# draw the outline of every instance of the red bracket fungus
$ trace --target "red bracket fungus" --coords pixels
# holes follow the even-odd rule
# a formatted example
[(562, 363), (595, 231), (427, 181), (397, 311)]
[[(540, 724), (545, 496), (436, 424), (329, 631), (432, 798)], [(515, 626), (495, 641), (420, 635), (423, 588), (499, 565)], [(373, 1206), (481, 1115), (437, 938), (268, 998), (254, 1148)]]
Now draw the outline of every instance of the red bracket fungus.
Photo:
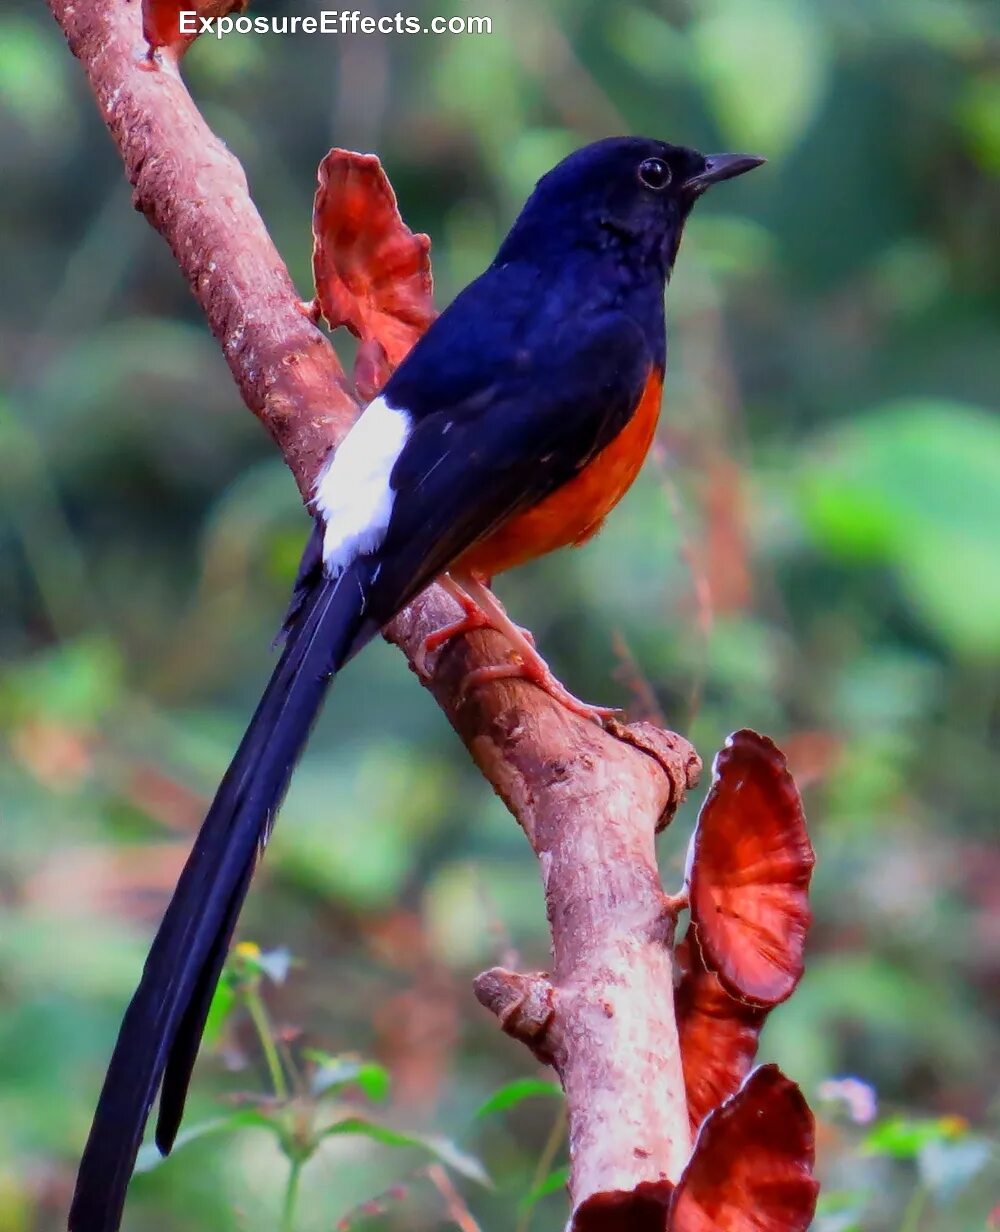
[(740, 1088), (706, 1118), (688, 1162), (676, 1186), (667, 1181), (643, 1183), (628, 1193), (615, 1192), (593, 1195), (577, 1209), (571, 1232), (806, 1232), (814, 1217), (819, 1186), (812, 1174), (815, 1156), (814, 1120), (800, 1089), (771, 1064), (751, 1073)]
[(760, 1030), (770, 1009), (790, 995), (802, 974), (805, 935), (810, 921), (808, 888), (814, 857), (805, 826), (800, 797), (780, 751), (769, 739), (746, 729), (733, 734), (715, 760), (713, 783), (701, 810), (692, 844), (687, 878), (692, 927), (675, 952), (681, 972), (676, 998), (681, 1051), (692, 1131), (697, 1131), (711, 1111), (736, 1092), (754, 1062)]
[(312, 311), (324, 318), (332, 330), (344, 325), (361, 341), (354, 372), (354, 382), (363, 398), (370, 399), (435, 318), (428, 236), (411, 232), (400, 216), (395, 195), (377, 157), (333, 148), (320, 163), (313, 212), (313, 272), (317, 295)]
[(804, 941), (810, 918), (807, 896), (814, 855), (808, 839), (799, 795), (780, 751), (769, 739), (747, 729), (733, 733), (715, 761), (713, 783), (701, 811), (691, 847), (686, 893), (667, 900), (675, 911), (689, 904), (692, 928), (674, 951), (680, 974), (675, 1000), (681, 1059), (694, 1149), (675, 1187), (667, 1177), (623, 1191), (593, 1193), (577, 1208), (571, 1226), (575, 1232), (802, 1232), (813, 1220), (818, 1186), (813, 1177), (814, 1122), (800, 1090), (772, 1064), (750, 1073), (767, 1013), (790, 995), (802, 974)]
[(667, 1222), (670, 1203), (674, 1192), (674, 1185), (665, 1179), (658, 1182), (642, 1182), (630, 1191), (617, 1191), (593, 1194), (576, 1209), (572, 1225), (572, 1232), (665, 1232), (669, 1227)]
[(699, 949), (687, 937), (677, 947), (676, 958), (683, 975), (676, 993), (676, 1007), (681, 1055), (692, 1134), (696, 1133), (707, 1115), (737, 1091), (751, 1068), (757, 1051), (759, 1035), (768, 1011), (735, 999), (728, 993), (716, 974), (706, 968)]
[(808, 888), (815, 857), (807, 832), (799, 794), (780, 750), (767, 738), (746, 729), (733, 733), (715, 760), (713, 784), (702, 808), (693, 840), (688, 881), (693, 935), (708, 968), (716, 973), (727, 991), (740, 1000), (770, 1008), (789, 997), (802, 975), (804, 940), (811, 918), (808, 902)]
[(798, 1087), (771, 1064), (754, 1070), (737, 1093), (708, 1116), (701, 1129), (690, 1160), (674, 1191), (666, 1227), (668, 1232), (806, 1232), (815, 1212), (818, 1185), (812, 1175), (815, 1152), (813, 1117)]

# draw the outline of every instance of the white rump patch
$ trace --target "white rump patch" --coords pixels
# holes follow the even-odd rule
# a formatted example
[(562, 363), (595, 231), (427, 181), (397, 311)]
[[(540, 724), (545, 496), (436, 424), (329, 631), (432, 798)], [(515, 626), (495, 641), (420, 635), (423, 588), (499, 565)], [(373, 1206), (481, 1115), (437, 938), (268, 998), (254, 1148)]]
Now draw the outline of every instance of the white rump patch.
[(327, 574), (336, 575), (360, 555), (377, 547), (384, 538), (392, 512), (394, 493), (389, 484), (391, 471), (409, 435), (410, 419), (405, 411), (391, 407), (382, 396), (370, 403), (322, 470), (317, 480), (313, 505), (325, 524), (323, 555)]

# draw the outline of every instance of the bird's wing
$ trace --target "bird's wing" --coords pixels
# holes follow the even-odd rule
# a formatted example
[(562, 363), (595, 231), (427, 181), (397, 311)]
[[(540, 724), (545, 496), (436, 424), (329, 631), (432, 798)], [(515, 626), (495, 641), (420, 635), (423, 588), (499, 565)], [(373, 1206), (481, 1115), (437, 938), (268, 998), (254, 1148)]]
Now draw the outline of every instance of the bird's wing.
[(425, 413), (413, 426), (391, 471), (392, 506), (387, 528), (376, 554), (378, 567), (367, 599), (367, 616), (384, 623), (464, 552), (514, 514), (535, 505), (572, 478), (627, 424), (641, 397), (653, 364), (641, 330), (629, 317), (615, 313), (574, 337), (561, 339), (560, 353), (535, 355), (518, 370), (502, 374), (462, 400)]

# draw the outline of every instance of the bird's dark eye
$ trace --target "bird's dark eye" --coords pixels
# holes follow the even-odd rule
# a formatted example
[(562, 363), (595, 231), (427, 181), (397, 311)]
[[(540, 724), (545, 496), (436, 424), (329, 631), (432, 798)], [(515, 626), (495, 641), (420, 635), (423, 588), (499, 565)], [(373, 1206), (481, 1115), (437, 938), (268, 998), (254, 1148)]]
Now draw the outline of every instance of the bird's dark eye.
[(646, 159), (639, 166), (639, 177), (642, 183), (654, 191), (663, 191), (671, 182), (672, 174), (669, 165), (661, 159), (655, 157)]

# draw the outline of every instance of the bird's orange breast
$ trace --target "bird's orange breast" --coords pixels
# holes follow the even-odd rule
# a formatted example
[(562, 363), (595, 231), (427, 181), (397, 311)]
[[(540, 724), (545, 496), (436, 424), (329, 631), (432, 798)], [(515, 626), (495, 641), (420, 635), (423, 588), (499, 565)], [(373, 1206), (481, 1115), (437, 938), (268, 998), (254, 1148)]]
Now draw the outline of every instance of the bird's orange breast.
[(634, 413), (622, 431), (611, 441), (573, 478), (534, 507), (516, 515), (464, 553), (451, 569), (454, 574), (473, 573), (483, 577), (490, 577), (561, 547), (582, 544), (596, 533), (609, 513), (630, 487), (641, 468), (653, 439), (660, 409), (662, 389), (662, 373), (654, 367)]

